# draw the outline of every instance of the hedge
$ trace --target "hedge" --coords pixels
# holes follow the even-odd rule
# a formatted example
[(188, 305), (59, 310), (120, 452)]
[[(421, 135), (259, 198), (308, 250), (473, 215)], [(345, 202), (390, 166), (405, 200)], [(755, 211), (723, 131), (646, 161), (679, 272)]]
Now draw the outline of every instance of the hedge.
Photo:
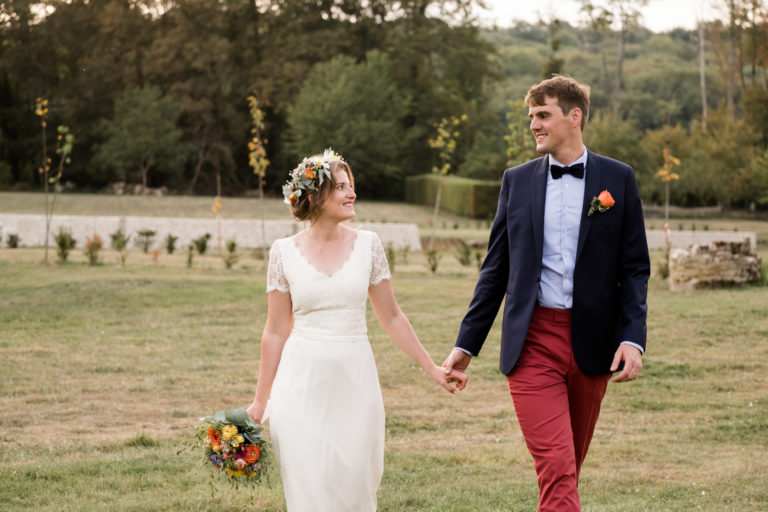
[(466, 217), (478, 219), (490, 219), (495, 215), (500, 187), (500, 181), (486, 181), (453, 176), (439, 176), (435, 174), (425, 174), (405, 178), (405, 192), (406, 202), (434, 206), (439, 180), (443, 180), (440, 205), (441, 209)]

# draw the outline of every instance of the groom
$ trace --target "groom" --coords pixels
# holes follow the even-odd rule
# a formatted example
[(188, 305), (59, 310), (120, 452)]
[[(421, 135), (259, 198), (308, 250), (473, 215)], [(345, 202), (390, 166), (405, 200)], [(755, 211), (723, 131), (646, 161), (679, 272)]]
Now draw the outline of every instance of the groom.
[(500, 367), (506, 377), (524, 438), (534, 461), (539, 487), (539, 512), (579, 512), (578, 477), (592, 437), (611, 372), (619, 371), (613, 382), (631, 381), (639, 376), (646, 342), (647, 287), (650, 265), (639, 193), (631, 166), (586, 150), (581, 135), (588, 117), (589, 89), (570, 78), (555, 76), (530, 88), (525, 100), (529, 108), (530, 127), (541, 157), (505, 171), (487, 253), (467, 314), (462, 321), (456, 344), (443, 366), (448, 370), (466, 370), (472, 356), (477, 356), (504, 299)]

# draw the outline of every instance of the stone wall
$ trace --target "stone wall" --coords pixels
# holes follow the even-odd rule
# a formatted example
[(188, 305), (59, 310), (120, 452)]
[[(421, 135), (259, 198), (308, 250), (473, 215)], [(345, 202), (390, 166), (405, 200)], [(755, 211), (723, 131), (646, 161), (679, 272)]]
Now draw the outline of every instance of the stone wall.
[[(670, 248), (686, 248), (694, 244), (699, 245), (707, 245), (715, 241), (742, 242), (746, 237), (750, 242), (751, 248), (755, 250), (757, 240), (756, 233), (743, 231), (677, 230), (670, 230), (669, 238)], [(665, 249), (665, 231), (661, 229), (650, 229), (646, 231), (649, 249)]]
[(706, 288), (741, 285), (747, 283), (759, 281), (761, 276), (761, 258), (751, 251), (750, 241), (746, 238), (740, 242), (718, 241), (713, 242), (708, 245), (692, 245), (689, 249), (677, 248), (671, 248), (669, 262), (669, 275), (670, 289), (676, 291), (685, 291)]
[[(127, 234), (133, 234), (141, 230), (155, 230), (154, 247), (161, 247), (167, 234), (178, 236), (177, 247), (183, 247), (195, 239), (208, 233), (212, 236), (210, 245), (216, 246), (219, 233), (223, 241), (234, 238), (240, 248), (256, 248), (271, 244), (275, 239), (292, 235), (304, 229), (304, 224), (288, 220), (269, 220), (264, 222), (264, 234), (262, 238), (262, 224), (260, 220), (246, 219), (222, 219), (200, 218), (192, 219), (188, 218), (92, 216), (53, 215), (50, 242), (53, 246), (53, 237), (62, 227), (70, 230), (79, 247), (83, 246), (86, 238), (96, 233), (109, 245), (110, 235), (120, 229)], [(45, 236), (45, 223), (43, 215), (0, 214), (0, 224), (3, 240), (11, 233), (19, 234), (22, 246), (42, 246)], [(397, 251), (407, 246), (412, 250), (421, 251), (421, 245), (418, 228), (415, 224), (399, 223), (350, 223), (351, 227), (369, 230), (378, 233), (385, 247), (390, 245)]]

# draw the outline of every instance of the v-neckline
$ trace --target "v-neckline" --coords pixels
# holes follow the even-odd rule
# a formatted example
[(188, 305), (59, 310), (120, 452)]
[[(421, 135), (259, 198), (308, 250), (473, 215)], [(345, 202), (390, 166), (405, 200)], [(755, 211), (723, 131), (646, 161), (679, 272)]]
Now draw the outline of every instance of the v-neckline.
[(296, 242), (296, 236), (290, 237), (293, 247), (300, 257), (312, 270), (328, 279), (332, 279), (344, 270), (348, 264), (357, 248), (357, 243), (360, 236), (359, 230), (355, 232), (355, 237), (352, 243), (352, 247), (349, 251), (346, 258), (340, 267), (338, 268), (330, 275), (322, 271), (315, 267), (302, 251)]

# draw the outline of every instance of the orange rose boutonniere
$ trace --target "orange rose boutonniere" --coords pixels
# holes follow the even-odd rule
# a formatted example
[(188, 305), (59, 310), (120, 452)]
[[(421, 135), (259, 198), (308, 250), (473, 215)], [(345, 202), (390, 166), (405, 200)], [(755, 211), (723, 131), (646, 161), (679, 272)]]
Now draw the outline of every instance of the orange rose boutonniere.
[(590, 207), (588, 211), (587, 216), (591, 216), (597, 212), (601, 213), (606, 211), (612, 207), (615, 203), (615, 201), (608, 190), (603, 190), (597, 197), (593, 197)]

